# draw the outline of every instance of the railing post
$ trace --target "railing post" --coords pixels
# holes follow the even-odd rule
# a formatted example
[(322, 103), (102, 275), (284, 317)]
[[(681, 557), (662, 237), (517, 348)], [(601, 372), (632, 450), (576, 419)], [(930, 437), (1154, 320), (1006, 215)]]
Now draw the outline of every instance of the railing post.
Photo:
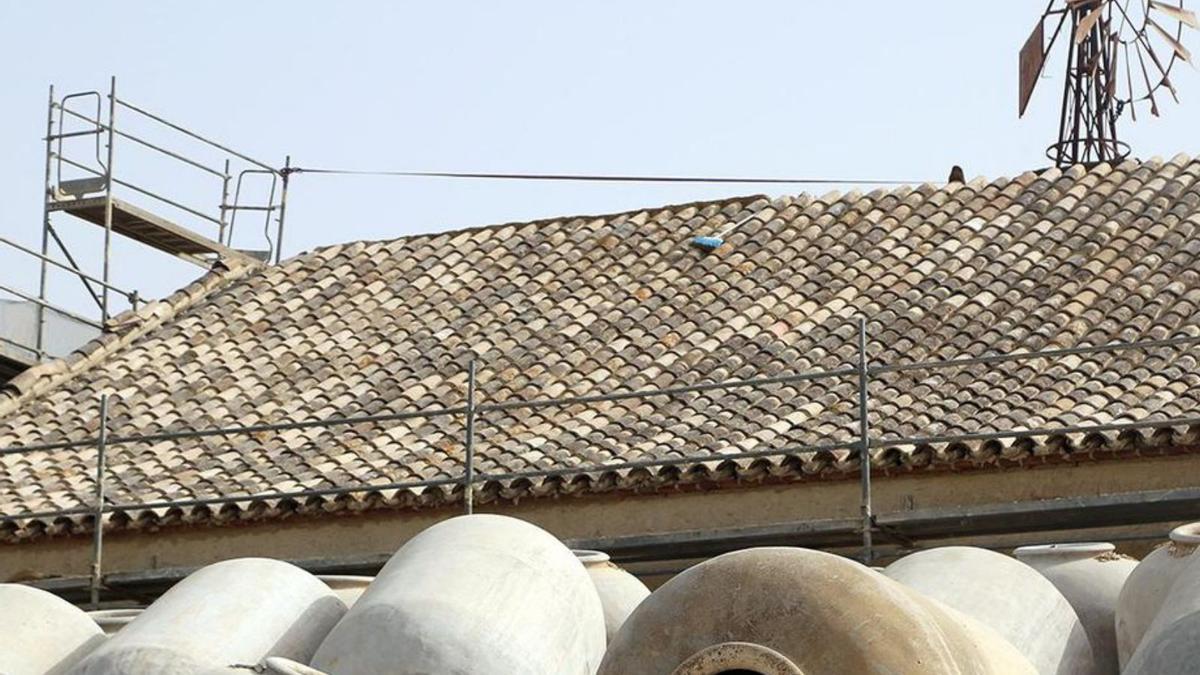
[(289, 183), (291, 172), (291, 159), (289, 154), (285, 159), (285, 165), (282, 174), (282, 188), (277, 226), (276, 247), (274, 261), (277, 266), (280, 263), (282, 254), (285, 220)]
[(219, 209), (219, 221), (218, 242), (227, 246), (232, 247), (231, 241), (226, 241), (227, 218), (227, 214), (229, 207), (228, 201), (229, 191), (229, 184), (231, 179), (230, 170), (230, 161), (227, 157), (224, 161), (224, 173), (222, 177), (222, 192), (221, 201)]
[(97, 441), (97, 460), (95, 488), (94, 532), (90, 581), (90, 598), (93, 609), (99, 608), (102, 567), (103, 541), (103, 520), (105, 495), (104, 480), (106, 469), (107, 432), (108, 422), (108, 394), (102, 394), (100, 398), (100, 406), (99, 427)]
[(107, 158), (106, 163), (106, 186), (104, 214), (103, 279), (105, 285), (102, 289), (102, 318), (101, 323), (106, 323), (109, 317), (109, 289), (107, 285), (111, 283), (110, 272), (111, 243), (113, 220), (113, 165), (115, 138), (115, 119), (116, 101), (115, 76), (112, 76), (110, 82)]
[(476, 409), (476, 360), (472, 358), (468, 364), (468, 381), (466, 415), (465, 460), (465, 471), (463, 491), (464, 497), (465, 513), (469, 515), (473, 513), (473, 486), (475, 481), (474, 460), (474, 432)]
[[(43, 303), (47, 302), (47, 280), (48, 264), (45, 258), (49, 255), (50, 217), (50, 203), (53, 187), (51, 181), (52, 158), (53, 154), (54, 116), (55, 103), (54, 94), (54, 86), (50, 84), (46, 141), (46, 156), (43, 201), (43, 214), (41, 240), (41, 253), (38, 297)], [(37, 329), (35, 344), (38, 362), (43, 359), (45, 344), (46, 311), (44, 305), (37, 305)]]
[(873, 550), (872, 533), (873, 525), (870, 452), (870, 433), (868, 415), (868, 396), (869, 372), (867, 352), (866, 317), (860, 317), (858, 321), (858, 387), (859, 453), (861, 488), (860, 507), (862, 538), (862, 559), (864, 564), (869, 564), (873, 559)]

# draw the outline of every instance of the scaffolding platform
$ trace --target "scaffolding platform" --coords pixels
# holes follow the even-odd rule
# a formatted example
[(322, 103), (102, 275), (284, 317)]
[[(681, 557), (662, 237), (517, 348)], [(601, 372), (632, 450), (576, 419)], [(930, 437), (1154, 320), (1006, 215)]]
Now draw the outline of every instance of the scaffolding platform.
[[(223, 259), (235, 259), (248, 262), (257, 260), (248, 255), (120, 199), (112, 197), (112, 227), (113, 231), (164, 252), (181, 257), (201, 258), (213, 255)], [(61, 211), (101, 227), (105, 227), (105, 208), (107, 196), (94, 197), (51, 201), (48, 205), (49, 211)]]

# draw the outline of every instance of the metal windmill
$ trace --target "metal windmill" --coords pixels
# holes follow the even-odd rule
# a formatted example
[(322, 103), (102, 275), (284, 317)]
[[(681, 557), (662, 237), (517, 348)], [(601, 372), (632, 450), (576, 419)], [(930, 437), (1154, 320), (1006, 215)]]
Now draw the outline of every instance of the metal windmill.
[[(1047, 148), (1047, 156), (1062, 168), (1077, 163), (1090, 164), (1117, 161), (1129, 155), (1129, 146), (1117, 138), (1117, 122), (1126, 111), (1136, 121), (1139, 106), (1148, 107), (1150, 115), (1159, 116), (1158, 99), (1166, 91), (1178, 102), (1177, 92), (1169, 77), (1177, 61), (1191, 62), (1191, 54), (1181, 41), (1184, 27), (1200, 28), (1196, 15), (1183, 7), (1183, 0), (1052, 0), (1019, 53), (1019, 115), (1023, 117), (1049, 52), (1069, 21), (1071, 43), (1067, 56), (1058, 141)], [(1044, 39), (1047, 25), (1055, 26), (1048, 42)]]

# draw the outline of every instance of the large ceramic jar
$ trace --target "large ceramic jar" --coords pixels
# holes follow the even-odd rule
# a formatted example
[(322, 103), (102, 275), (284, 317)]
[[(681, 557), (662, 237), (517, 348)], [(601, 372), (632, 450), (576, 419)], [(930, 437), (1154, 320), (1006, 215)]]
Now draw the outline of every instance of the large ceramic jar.
[(106, 640), (103, 632), (85, 612), (48, 592), (20, 584), (0, 584), (0, 673), (7, 675), (61, 675)]
[(370, 576), (338, 575), (318, 575), (318, 578), (329, 586), (348, 608), (353, 606), (369, 585), (374, 578)]
[(497, 515), (470, 515), (449, 519), (424, 530), (394, 554), (362, 596), (322, 644), (308, 668), (274, 659), (268, 664), (274, 672), (310, 673), (323, 672), (339, 675), (411, 675), (437, 673), (460, 675), (494, 675), (502, 673), (529, 675), (592, 675), (605, 650), (604, 612), (589, 575), (570, 550), (549, 533), (525, 521)]
[(1067, 543), (1019, 547), (1014, 552), (1015, 557), (1035, 569), (1050, 581), (1063, 595), (1075, 610), (1086, 631), (1093, 650), (1096, 672), (1101, 675), (1117, 675), (1119, 668), (1115, 631), (1115, 617), (1118, 598), (1126, 579), (1138, 564), (1136, 560), (1116, 553), (1112, 543)]
[(598, 675), (712, 675), (738, 673), (781, 675), (913, 674), (932, 675), (1032, 675), (1037, 672), (1019, 652), (986, 627), (851, 560), (821, 552), (795, 548), (757, 548), (726, 554), (692, 567), (668, 581), (636, 607), (610, 645)]
[(604, 613), (607, 638), (610, 641), (630, 614), (650, 593), (649, 589), (636, 577), (611, 562), (607, 554), (599, 551), (577, 550), (575, 554), (587, 571), (599, 595)]
[(1130, 675), (1193, 675), (1200, 671), (1200, 555), (1190, 555), (1182, 569), (1176, 576), (1162, 604), (1129, 661), (1124, 672)]
[(1073, 607), (1052, 583), (1028, 565), (1005, 555), (981, 548), (955, 546), (930, 549), (911, 554), (889, 565), (884, 572), (887, 576), (972, 617), (993, 629), (1026, 656), (1041, 675), (1091, 675), (1094, 671), (1092, 648), (1085, 630)]
[(216, 675), (222, 673), (241, 675), (265, 657), (276, 655), (307, 662), (322, 640), (347, 609), (332, 591), (314, 576), (293, 565), (276, 560), (250, 558), (225, 561), (204, 567), (177, 583), (82, 662), (74, 672), (83, 675)]
[(1123, 668), (1136, 650), (1163, 603), (1172, 585), (1200, 545), (1200, 522), (1179, 526), (1170, 533), (1168, 542), (1154, 550), (1142, 560), (1128, 578), (1119, 596), (1116, 620), (1116, 634), (1120, 663)]

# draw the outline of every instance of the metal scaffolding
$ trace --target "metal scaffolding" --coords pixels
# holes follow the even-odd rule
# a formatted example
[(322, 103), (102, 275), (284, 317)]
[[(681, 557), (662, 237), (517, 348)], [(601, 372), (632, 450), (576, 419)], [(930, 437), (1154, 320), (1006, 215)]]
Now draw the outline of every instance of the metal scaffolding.
[[(222, 258), (278, 263), (281, 257), (291, 157), (278, 169), (190, 130), (118, 96), (115, 77), (106, 95), (97, 90), (73, 92), (56, 99), (54, 86), (50, 86), (46, 125), (43, 212), (39, 251), (0, 237), (0, 244), (38, 261), (39, 271), (36, 293), (0, 283), (0, 291), (36, 306), (36, 327), (32, 345), (0, 336), (0, 342), (33, 357), (27, 365), (47, 359), (46, 318), (50, 312), (100, 330), (115, 312), (117, 300), (134, 310), (142, 300), (136, 291), (126, 291), (112, 284), (112, 238), (115, 233), (205, 268)], [(215, 183), (211, 190), (216, 209), (189, 204), (127, 178), (115, 170), (118, 139), (162, 157), (176, 166), (199, 172)], [(103, 229), (100, 272), (86, 273), (54, 221), (55, 214), (67, 214)], [(49, 300), (48, 271), (62, 269), (78, 279), (97, 308), (98, 320), (69, 310)], [(233, 247), (239, 213), (243, 220), (259, 213), (270, 246), (267, 250), (247, 251)], [(224, 157), (217, 168), (169, 146), (191, 142)], [(155, 142), (117, 122), (127, 114), (141, 121), (152, 132), (169, 140)], [(250, 197), (252, 181), (266, 179), (257, 191), (266, 192), (266, 201), (254, 202)], [(71, 150), (68, 143), (91, 140), (85, 153)], [(133, 203), (126, 195), (150, 201), (156, 207), (148, 210)], [(213, 228), (211, 234), (201, 233), (195, 226)]]
[[(774, 376), (568, 397), (490, 402), (478, 400), (474, 359), (468, 365), (467, 399), (462, 405), (380, 414), (204, 429), (181, 429), (146, 435), (115, 436), (108, 430), (109, 404), (106, 395), (98, 400), (100, 426), (95, 435), (83, 439), (0, 448), (0, 456), (55, 450), (94, 448), (98, 456), (93, 503), (53, 511), (0, 514), (0, 522), (92, 515), (94, 538), (91, 589), (96, 602), (103, 587), (102, 557), (104, 516), (155, 509), (200, 507), (271, 500), (302, 499), (425, 487), (459, 487), (466, 513), (473, 512), (475, 491), (488, 482), (582, 475), (634, 469), (671, 467), (842, 450), (857, 453), (861, 478), (858, 524), (831, 523), (811, 541), (846, 544), (848, 533), (857, 532), (861, 560), (870, 562), (875, 556), (873, 534), (895, 539), (899, 526), (908, 523), (941, 535), (960, 530), (976, 519), (1029, 519), (1031, 509), (1059, 518), (1047, 522), (1066, 523), (1065, 515), (1087, 507), (1101, 514), (1108, 504), (1047, 504), (1017, 512), (1010, 509), (994, 513), (930, 514), (914, 520), (914, 514), (877, 516), (872, 510), (871, 451), (894, 447), (1065, 435), (1200, 425), (1200, 415), (1036, 429), (1002, 430), (972, 433), (901, 437), (873, 436), (867, 420), (872, 405), (868, 385), (872, 377), (888, 373), (995, 365), (1015, 361), (1198, 345), (1199, 335), (1183, 335), (1164, 339), (1109, 343), (941, 360), (872, 364), (867, 357), (867, 321), (859, 318), (857, 339), (858, 355), (854, 366)], [(837, 378), (856, 380), (858, 426), (856, 436), (843, 441), (735, 452), (706, 453), (677, 458), (609, 462), (511, 472), (481, 472), (477, 466), (476, 426), (488, 413), (673, 396), (690, 393), (766, 386)], [(464, 421), (462, 474), (436, 479), (158, 501), (115, 503), (106, 499), (103, 480), (113, 449), (127, 444), (241, 435), (461, 415)], [(1146, 512), (1160, 519), (1200, 504), (1200, 494), (1146, 495), (1153, 503)], [(736, 533), (732, 541), (774, 541), (797, 533)], [(1120, 502), (1128, 514), (1130, 505)]]

